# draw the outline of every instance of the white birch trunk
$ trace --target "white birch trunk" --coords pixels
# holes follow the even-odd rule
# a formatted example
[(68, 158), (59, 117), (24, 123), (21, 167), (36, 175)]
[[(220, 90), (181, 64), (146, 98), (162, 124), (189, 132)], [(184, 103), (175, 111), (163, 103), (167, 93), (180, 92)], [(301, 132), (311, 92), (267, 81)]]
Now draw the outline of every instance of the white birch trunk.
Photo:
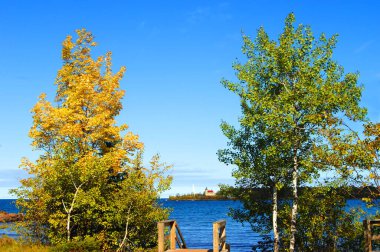
[(276, 183), (273, 189), (273, 193), (272, 198), (273, 202), (272, 217), (273, 226), (274, 240), (274, 244), (273, 250), (274, 252), (278, 252), (279, 250), (279, 236), (277, 223), (278, 209), (278, 201), (277, 190)]
[(297, 190), (298, 182), (298, 164), (297, 149), (298, 148), (294, 147), (294, 151), (293, 162), (294, 160), (293, 167), (292, 177), (293, 197), (293, 202), (291, 220), (291, 230), (290, 245), (289, 250), (290, 252), (294, 252), (295, 248), (295, 235), (297, 230), (296, 225), (297, 216), (298, 200), (298, 194)]
[(128, 228), (130, 216), (130, 211), (132, 207), (132, 205), (129, 205), (128, 211), (127, 214), (127, 219), (126, 223), (124, 236), (122, 242), (120, 244), (118, 250), (117, 248), (117, 252), (120, 252), (123, 248), (125, 246), (128, 234)]
[(78, 193), (80, 188), (84, 183), (83, 183), (78, 186), (78, 188), (74, 183), (76, 190), (74, 195), (69, 209), (68, 210), (63, 200), (62, 198), (62, 200), (63, 206), (65, 211), (67, 215), (67, 222), (66, 226), (67, 234), (67, 241), (69, 242), (71, 238), (71, 214), (74, 208), (75, 203), (76, 199)]

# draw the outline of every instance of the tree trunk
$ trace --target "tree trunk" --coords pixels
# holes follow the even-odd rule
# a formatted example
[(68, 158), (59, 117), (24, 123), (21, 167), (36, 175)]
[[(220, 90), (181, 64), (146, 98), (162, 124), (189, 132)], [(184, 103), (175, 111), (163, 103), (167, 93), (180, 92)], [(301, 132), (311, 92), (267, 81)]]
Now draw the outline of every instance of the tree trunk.
[(67, 242), (70, 242), (71, 232), (70, 221), (71, 223), (71, 212), (69, 212), (67, 216), (67, 228), (66, 226), (67, 230)]
[(278, 252), (279, 250), (279, 236), (277, 224), (278, 206), (277, 188), (275, 183), (273, 190), (272, 200), (273, 200), (272, 218), (273, 226), (274, 239), (273, 250), (274, 252)]
[(127, 215), (127, 219), (126, 223), (124, 236), (122, 242), (120, 244), (118, 250), (117, 248), (117, 252), (121, 251), (125, 245), (127, 239), (128, 233), (128, 228), (130, 216), (130, 211), (132, 207), (132, 204), (130, 204), (128, 210)]
[(298, 182), (298, 164), (297, 149), (295, 146), (293, 152), (293, 166), (292, 177), (293, 197), (293, 202), (291, 218), (291, 230), (290, 245), (289, 250), (290, 252), (294, 252), (295, 248), (295, 234), (297, 230), (296, 225), (297, 216), (298, 200), (298, 194), (297, 190)]
[(62, 203), (65, 211), (67, 214), (67, 223), (66, 227), (67, 231), (67, 242), (70, 242), (71, 236), (71, 214), (74, 208), (75, 203), (77, 195), (79, 191), (79, 190), (84, 183), (81, 184), (77, 187), (74, 182), (74, 186), (76, 190), (71, 203), (70, 208), (71, 209), (67, 209), (67, 208), (62, 198)]

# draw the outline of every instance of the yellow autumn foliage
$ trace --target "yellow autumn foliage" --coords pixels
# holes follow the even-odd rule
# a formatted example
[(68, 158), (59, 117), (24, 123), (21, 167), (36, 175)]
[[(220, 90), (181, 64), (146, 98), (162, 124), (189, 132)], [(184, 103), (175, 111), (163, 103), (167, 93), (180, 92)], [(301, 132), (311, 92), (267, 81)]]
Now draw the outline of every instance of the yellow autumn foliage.
[(50, 102), (46, 94), (42, 93), (32, 110), (33, 122), (29, 135), (32, 140), (32, 146), (42, 153), (34, 163), (25, 157), (20, 164), (32, 177), (21, 180), (21, 187), (12, 191), (18, 198), (18, 204), (26, 211), (25, 222), (21, 223), (21, 232), (32, 241), (48, 242), (52, 244), (61, 244), (65, 242), (79, 241), (89, 236), (100, 242), (102, 250), (126, 246), (126, 242), (121, 240), (124, 236), (126, 222), (129, 227), (129, 239), (135, 239), (136, 246), (150, 248), (155, 246), (155, 235), (156, 221), (167, 217), (168, 211), (161, 208), (157, 203), (158, 194), (170, 187), (171, 178), (164, 174), (169, 167), (159, 161), (158, 156), (154, 156), (148, 168), (141, 165), (144, 144), (139, 141), (139, 136), (131, 132), (127, 132), (128, 124), (118, 125), (115, 120), (122, 108), (121, 100), (125, 93), (119, 87), (126, 68), (122, 66), (116, 73), (112, 73), (111, 52), (94, 60), (91, 56), (91, 51), (96, 44), (91, 33), (83, 29), (77, 31), (77, 40), (68, 35), (62, 44), (63, 67), (58, 71), (55, 83), (57, 90), (54, 103)]

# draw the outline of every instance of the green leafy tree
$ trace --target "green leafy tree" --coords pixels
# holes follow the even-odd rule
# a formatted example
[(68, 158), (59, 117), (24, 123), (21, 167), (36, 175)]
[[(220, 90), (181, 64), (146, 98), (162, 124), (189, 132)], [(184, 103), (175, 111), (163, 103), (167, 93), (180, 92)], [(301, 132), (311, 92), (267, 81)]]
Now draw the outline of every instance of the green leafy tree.
[[(242, 49), (247, 58), (246, 62), (233, 64), (240, 82), (223, 81), (223, 85), (241, 98), (242, 116), (239, 121), (242, 128), (249, 128), (254, 136), (265, 136), (260, 138), (270, 142), (262, 147), (258, 146), (260, 154), (263, 158), (268, 149), (272, 151), (271, 156), (287, 160), (291, 152), (291, 160), (287, 165), (277, 164), (264, 164), (262, 169), (266, 170), (268, 175), (275, 170), (272, 176), (286, 173), (292, 178), (288, 186), (292, 188), (292, 203), (289, 229), (289, 251), (295, 251), (299, 202), (297, 190), (301, 183), (311, 182), (323, 171), (333, 167), (327, 163), (315, 161), (322, 159), (318, 156), (326, 147), (326, 139), (330, 130), (343, 127), (344, 122), (363, 120), (367, 111), (359, 106), (362, 88), (357, 85), (358, 75), (354, 73), (344, 74), (343, 68), (331, 58), (336, 44), (336, 35), (329, 38), (322, 34), (317, 40), (313, 35), (310, 27), (302, 25), (294, 27), (295, 18), (292, 13), (285, 19), (285, 28), (277, 41), (271, 40), (263, 28), (258, 29), (256, 40), (252, 41), (248, 36), (243, 36), (244, 44)], [(259, 177), (254, 177), (245, 172), (244, 179), (251, 180), (253, 184), (262, 184)], [(237, 165), (238, 172), (245, 167)]]
[(46, 99), (46, 95), (42, 94), (33, 109), (33, 125), (30, 131), (33, 147), (42, 153), (35, 162), (24, 159), (21, 165), (32, 176), (21, 180), (21, 187), (12, 191), (18, 198), (17, 204), (26, 212), (23, 229), (29, 237), (36, 241), (55, 244), (82, 240), (90, 236), (101, 242), (103, 250), (118, 248), (120, 250), (127, 248), (129, 252), (135, 247), (152, 247), (155, 243), (155, 221), (165, 219), (168, 214), (167, 210), (161, 208), (156, 201), (160, 193), (169, 187), (171, 179), (163, 173), (170, 167), (160, 163), (158, 156), (154, 156), (149, 167), (144, 167), (140, 158), (143, 145), (135, 134), (129, 132), (122, 136), (123, 132), (128, 128), (126, 124), (117, 125), (115, 118), (120, 112), (122, 108), (121, 100), (124, 94), (119, 85), (125, 70), (124, 66), (114, 75), (111, 69), (111, 52), (94, 60), (91, 56), (91, 49), (96, 46), (91, 33), (83, 29), (77, 31), (76, 41), (70, 35), (64, 40), (62, 52), (63, 66), (58, 72), (56, 80), (57, 91), (54, 105)]
[[(222, 123), (222, 130), (229, 140), (229, 149), (225, 149), (218, 152), (219, 160), (229, 165), (235, 165), (239, 168), (234, 170), (233, 175), (236, 179), (235, 186), (240, 189), (235, 192), (233, 196), (243, 200), (244, 209), (236, 209), (232, 211), (232, 215), (241, 222), (248, 221), (255, 232), (266, 234), (272, 230), (274, 236), (273, 247), (274, 251), (278, 251), (279, 247), (279, 236), (277, 218), (279, 209), (278, 198), (278, 192), (282, 187), (288, 183), (289, 179), (288, 171), (291, 167), (291, 153), (284, 148), (281, 156), (274, 150), (281, 147), (281, 142), (263, 134), (264, 131), (260, 123), (247, 127), (243, 125), (241, 130), (237, 130), (226, 123)], [(267, 194), (258, 195), (251, 188), (258, 188), (270, 190), (272, 197), (272, 201), (267, 201)], [(269, 225), (270, 220), (272, 216), (272, 225)]]

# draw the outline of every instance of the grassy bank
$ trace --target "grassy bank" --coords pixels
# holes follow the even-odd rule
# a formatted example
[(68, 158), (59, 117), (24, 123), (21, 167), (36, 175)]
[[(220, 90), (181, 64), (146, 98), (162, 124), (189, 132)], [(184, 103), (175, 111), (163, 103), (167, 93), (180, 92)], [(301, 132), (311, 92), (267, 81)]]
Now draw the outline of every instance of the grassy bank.
[(50, 251), (50, 248), (46, 246), (38, 245), (32, 245), (34, 244), (29, 245), (23, 244), (9, 237), (5, 236), (4, 236), (0, 238), (0, 251), (5, 252), (46, 252)]
[[(21, 242), (6, 236), (2, 236), (0, 239), (0, 251), (3, 252), (75, 252), (97, 252), (101, 251), (101, 248), (93, 242), (74, 242), (52, 246), (32, 244), (25, 244)], [(147, 249), (139, 248), (135, 248), (133, 252), (156, 252), (158, 248)]]

